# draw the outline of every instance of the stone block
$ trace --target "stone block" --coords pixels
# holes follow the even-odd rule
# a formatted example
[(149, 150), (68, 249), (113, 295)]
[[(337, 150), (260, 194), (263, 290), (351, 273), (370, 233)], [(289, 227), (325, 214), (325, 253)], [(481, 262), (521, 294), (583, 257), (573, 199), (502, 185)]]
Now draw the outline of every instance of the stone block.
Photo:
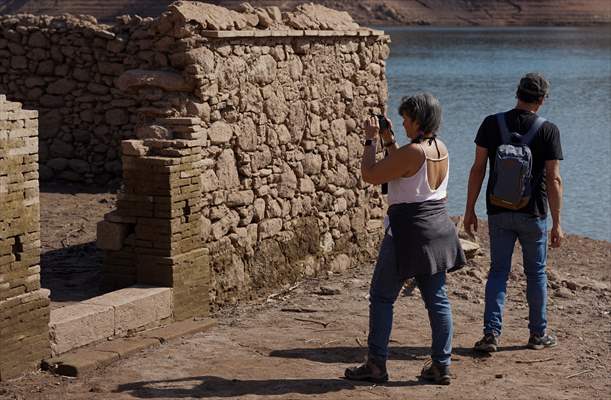
[(172, 316), (172, 297), (170, 288), (164, 288), (138, 285), (116, 291), (87, 300), (83, 304), (88, 304), (107, 307), (111, 307), (114, 312), (114, 335), (120, 335), (158, 325), (160, 321), (164, 320)]
[(480, 249), (480, 247), (477, 243), (463, 239), (461, 238), (460, 240), (461, 246), (464, 252), (467, 259), (472, 259), (476, 256)]
[(121, 147), (123, 155), (130, 156), (144, 156), (148, 154), (148, 149), (144, 146), (142, 141), (138, 140), (125, 140), (121, 142)]
[(52, 310), (50, 316), (50, 326), (51, 347), (54, 354), (61, 354), (73, 349), (107, 338), (113, 335), (115, 326), (114, 317), (114, 311), (113, 306), (97, 305), (84, 302)]
[(96, 244), (99, 249), (117, 251), (121, 249), (128, 234), (129, 226), (125, 224), (111, 222), (104, 220), (97, 223), (97, 235)]
[(86, 373), (107, 365), (119, 359), (119, 354), (112, 352), (83, 349), (62, 356), (44, 360), (42, 364), (43, 369), (48, 370), (60, 375), (75, 377), (79, 377)]

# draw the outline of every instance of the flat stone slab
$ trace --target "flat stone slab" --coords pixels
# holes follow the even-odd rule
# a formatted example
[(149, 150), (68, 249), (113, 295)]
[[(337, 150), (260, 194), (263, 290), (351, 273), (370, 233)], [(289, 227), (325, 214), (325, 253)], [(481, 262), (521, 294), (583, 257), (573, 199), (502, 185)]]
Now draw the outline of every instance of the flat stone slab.
[(54, 355), (62, 354), (77, 348), (112, 337), (118, 337), (156, 327), (172, 318), (172, 294), (170, 288), (146, 286), (139, 285), (105, 294), (80, 303), (56, 309), (51, 311), (50, 324), (51, 347)]
[(170, 288), (137, 285), (105, 294), (88, 300), (83, 303), (87, 304), (110, 307), (114, 310), (114, 336), (121, 336), (131, 332), (138, 331), (155, 326), (159, 325), (161, 321), (168, 319), (172, 316), (172, 297)]
[(49, 326), (51, 342), (51, 346), (53, 354), (59, 354), (64, 353), (72, 349), (79, 347), (113, 336), (115, 331), (115, 313), (113, 307), (109, 306), (81, 303), (80, 303), (52, 310), (51, 309)]
[(92, 350), (104, 352), (109, 352), (114, 353), (122, 359), (143, 349), (160, 345), (161, 341), (155, 338), (141, 337), (137, 337), (135, 338), (126, 338), (118, 339), (98, 344), (92, 346)]
[(42, 368), (60, 375), (75, 377), (81, 376), (86, 373), (109, 364), (119, 359), (119, 354), (111, 352), (106, 352), (84, 349), (80, 349), (73, 352), (67, 353), (61, 356), (42, 361)]
[(150, 330), (142, 333), (142, 336), (148, 338), (153, 338), (158, 340), (162, 343), (180, 337), (206, 331), (215, 326), (216, 326), (216, 321), (212, 319), (206, 318), (205, 319), (191, 320), (187, 320), (178, 322), (162, 327)]
[(173, 323), (167, 326), (144, 332), (129, 338), (121, 338), (108, 342), (90, 345), (43, 361), (42, 368), (57, 374), (66, 376), (79, 377), (91, 371), (108, 365), (115, 361), (133, 354), (138, 351), (156, 346), (169, 340), (206, 331), (215, 326), (215, 320), (205, 318), (196, 320), (189, 320)]

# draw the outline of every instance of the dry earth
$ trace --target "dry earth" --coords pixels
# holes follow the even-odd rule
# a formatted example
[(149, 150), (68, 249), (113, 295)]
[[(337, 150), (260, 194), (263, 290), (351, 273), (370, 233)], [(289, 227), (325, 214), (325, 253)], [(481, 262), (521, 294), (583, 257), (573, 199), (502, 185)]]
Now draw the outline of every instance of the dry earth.
[(51, 290), (51, 307), (56, 308), (99, 295), (97, 287), (98, 274), (103, 260), (103, 253), (97, 250), (95, 244), (97, 222), (103, 219), (104, 214), (114, 209), (115, 195), (108, 192), (108, 189), (102, 190), (91, 186), (73, 185), (65, 183), (49, 184), (41, 186), (41, 285)]
[[(550, 251), (550, 288), (549, 317), (551, 329), (559, 338), (559, 347), (540, 351), (527, 350), (527, 306), (520, 257), (516, 257), (510, 283), (502, 351), (489, 358), (472, 353), (471, 347), (481, 334), (483, 284), (489, 259), (486, 250), (461, 271), (450, 275), (449, 286), (455, 324), (453, 367), (454, 380), (449, 387), (424, 384), (416, 378), (429, 353), (429, 326), (418, 292), (400, 298), (396, 305), (389, 366), (391, 380), (387, 385), (374, 386), (342, 380), (343, 369), (364, 360), (368, 313), (367, 291), (372, 265), (363, 265), (342, 274), (302, 281), (276, 294), (268, 294), (256, 301), (219, 311), (216, 316), (219, 326), (208, 332), (167, 343), (158, 348), (146, 350), (82, 378), (70, 379), (39, 372), (0, 384), (0, 399), (182, 399), (199, 398), (222, 399), (434, 399), (608, 399), (611, 395), (609, 369), (611, 336), (610, 311), (610, 274), (611, 244), (570, 235), (561, 249)], [(113, 205), (114, 195), (80, 187), (56, 186), (42, 189), (43, 272), (47, 283), (52, 283), (54, 306), (92, 295), (99, 256), (90, 242), (95, 238), (95, 223)], [(486, 249), (486, 229), (483, 225), (479, 239)], [(324, 289), (339, 289), (339, 294), (323, 295)]]

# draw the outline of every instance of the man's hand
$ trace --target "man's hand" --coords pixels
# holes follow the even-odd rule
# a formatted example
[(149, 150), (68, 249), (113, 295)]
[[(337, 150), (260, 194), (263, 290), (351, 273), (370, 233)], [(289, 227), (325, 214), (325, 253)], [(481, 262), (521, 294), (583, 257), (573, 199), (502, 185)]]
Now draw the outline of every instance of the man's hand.
[(474, 237), (478, 229), (478, 220), (476, 215), (474, 211), (470, 210), (465, 212), (465, 214), (463, 218), (463, 226), (468, 235)]
[(561, 243), (564, 236), (561, 226), (561, 214), (563, 189), (562, 180), (560, 174), (560, 164), (559, 160), (549, 160), (545, 162), (545, 176), (548, 193), (548, 201), (553, 222), (553, 226), (550, 235), (550, 246), (553, 248), (557, 248), (561, 246)]
[(553, 226), (550, 232), (550, 244), (552, 248), (559, 248), (561, 245), (562, 241), (564, 238), (564, 234), (562, 229), (560, 225), (557, 225)]
[(473, 233), (478, 231), (478, 221), (475, 212), (475, 208), (476, 204), (486, 172), (486, 167), (488, 156), (488, 152), (487, 148), (477, 145), (476, 148), (475, 158), (472, 166), (470, 172), (468, 184), (467, 200), (465, 208), (463, 223), (466, 233), (473, 237), (476, 235)]

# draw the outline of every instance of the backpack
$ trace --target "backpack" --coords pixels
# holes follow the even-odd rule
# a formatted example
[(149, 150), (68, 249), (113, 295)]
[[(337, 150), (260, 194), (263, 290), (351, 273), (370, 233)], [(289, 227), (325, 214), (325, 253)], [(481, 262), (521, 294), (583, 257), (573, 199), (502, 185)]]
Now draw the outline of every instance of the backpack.
[(530, 200), (532, 189), (531, 185), (532, 175), (532, 155), (529, 145), (539, 129), (546, 120), (542, 117), (538, 117), (524, 136), (514, 132), (509, 132), (506, 122), (504, 113), (498, 113), (496, 117), (500, 130), (502, 143), (497, 149), (494, 164), (494, 170), (490, 196), (490, 203), (497, 206), (513, 210), (517, 210), (526, 206)]

